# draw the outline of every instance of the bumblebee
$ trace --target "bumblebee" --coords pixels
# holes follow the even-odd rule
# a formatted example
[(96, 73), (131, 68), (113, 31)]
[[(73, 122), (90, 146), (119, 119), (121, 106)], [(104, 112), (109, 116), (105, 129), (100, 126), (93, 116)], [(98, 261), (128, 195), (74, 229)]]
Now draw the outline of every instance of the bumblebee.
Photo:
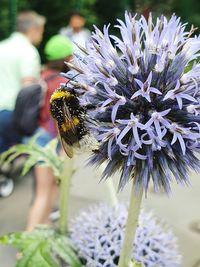
[(56, 90), (52, 95), (50, 101), (50, 111), (52, 116), (56, 121), (62, 145), (67, 155), (71, 158), (73, 157), (73, 148), (80, 148), (80, 143), (87, 143), (85, 142), (91, 143), (91, 138), (89, 138), (90, 133), (85, 124), (86, 114), (87, 109), (81, 106), (74, 90), (68, 91), (64, 87)]

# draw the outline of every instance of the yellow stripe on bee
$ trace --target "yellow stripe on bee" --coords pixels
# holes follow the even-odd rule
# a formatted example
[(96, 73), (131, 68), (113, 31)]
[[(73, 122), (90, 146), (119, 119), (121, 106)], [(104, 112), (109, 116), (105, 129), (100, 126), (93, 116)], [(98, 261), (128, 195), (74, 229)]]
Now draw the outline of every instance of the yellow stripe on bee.
[(80, 122), (80, 120), (76, 117), (74, 117), (73, 116), (72, 121), (66, 121), (66, 122), (61, 124), (61, 127), (64, 132), (66, 132), (72, 129), (73, 126), (77, 126)]
[(58, 99), (62, 98), (63, 97), (69, 97), (72, 95), (70, 93), (66, 91), (56, 90), (52, 95), (50, 99), (50, 103), (55, 100)]
[(80, 121), (77, 117), (73, 117), (73, 121), (74, 125), (78, 125), (80, 122)]
[[(68, 129), (69, 127), (69, 125), (67, 125), (64, 123), (60, 125), (62, 126), (61, 127), (64, 132), (65, 132), (70, 129)], [(69, 123), (68, 122), (68, 124), (69, 124)]]

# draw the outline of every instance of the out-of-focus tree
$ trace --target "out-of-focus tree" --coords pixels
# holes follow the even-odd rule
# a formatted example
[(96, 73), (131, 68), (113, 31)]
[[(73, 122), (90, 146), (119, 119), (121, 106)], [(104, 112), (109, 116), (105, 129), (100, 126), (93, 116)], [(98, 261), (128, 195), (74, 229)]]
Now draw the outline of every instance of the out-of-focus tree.
[(179, 1), (175, 1), (174, 4), (174, 9), (176, 13), (180, 15), (183, 21), (188, 22), (189, 22), (189, 27), (190, 27), (192, 23), (195, 27), (198, 27), (198, 31), (200, 34), (200, 1), (198, 0), (189, 0), (191, 1), (186, 0), (183, 0)]
[(198, 0), (178, 0), (180, 1), (172, 0), (159, 0), (161, 1), (153, 0), (135, 0), (136, 2), (136, 12), (142, 14), (146, 17), (148, 16), (149, 12), (152, 12), (155, 17), (160, 15), (163, 14), (169, 17), (172, 13), (176, 13), (177, 16), (180, 16), (182, 21), (184, 22), (188, 22), (188, 28), (190, 28), (192, 24), (196, 27), (200, 28), (200, 1)]
[(1, 22), (0, 25), (1, 25), (0, 28), (0, 39), (2, 39), (7, 36), (8, 36), (9, 32), (9, 9), (8, 4), (6, 0), (1, 0), (1, 4), (0, 21)]
[(1, 0), (1, 4), (0, 21), (0, 40), (4, 39), (4, 38), (8, 37), (11, 32), (14, 31), (15, 25), (15, 18), (17, 10), (30, 9), (31, 9), (31, 6), (28, 0)]
[(146, 18), (149, 14), (149, 12), (152, 12), (154, 16), (158, 16), (161, 14), (167, 15), (171, 15), (171, 13), (173, 13), (174, 0), (162, 0), (158, 1), (154, 0), (136, 0), (136, 12), (140, 14), (143, 14)]
[(94, 7), (95, 13), (96, 13), (99, 27), (102, 28), (106, 23), (106, 25), (110, 24), (113, 26), (115, 23), (116, 25), (116, 18), (122, 18), (124, 14), (123, 15), (123, 10), (125, 10), (128, 6), (128, 1), (114, 0), (116, 1), (101, 0), (97, 0)]
[(111, 23), (112, 25), (116, 23), (116, 18), (122, 18), (124, 14), (124, 10), (127, 9), (131, 11), (144, 14), (144, 16), (148, 16), (149, 12), (152, 12), (154, 16), (158, 16), (161, 14), (170, 15), (175, 12), (177, 15), (181, 16), (182, 20), (200, 27), (200, 0), (182, 0), (178, 1), (174, 0), (117, 0), (113, 1), (103, 0), (60, 0), (54, 1), (42, 0), (1, 0), (0, 25), (0, 39), (7, 37), (14, 26), (14, 21), (13, 21), (15, 9), (12, 5), (12, 3), (17, 3), (17, 7), (18, 11), (28, 9), (34, 10), (43, 15), (47, 18), (47, 22), (45, 30), (43, 45), (50, 36), (57, 33), (59, 29), (67, 24), (69, 15), (73, 10), (80, 11), (86, 18), (86, 26), (92, 31), (92, 24), (97, 24), (101, 29), (105, 23), (106, 24)]

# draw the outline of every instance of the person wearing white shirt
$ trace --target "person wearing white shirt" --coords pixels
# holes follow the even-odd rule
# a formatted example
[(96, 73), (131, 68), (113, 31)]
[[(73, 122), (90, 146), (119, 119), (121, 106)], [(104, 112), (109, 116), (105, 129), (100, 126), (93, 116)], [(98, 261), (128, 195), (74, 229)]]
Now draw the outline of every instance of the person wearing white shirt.
[(60, 34), (67, 37), (73, 42), (74, 46), (74, 51), (80, 53), (80, 51), (78, 47), (77, 48), (76, 43), (81, 46), (85, 48), (85, 44), (88, 39), (90, 36), (90, 32), (88, 29), (84, 28), (85, 22), (85, 20), (83, 16), (78, 12), (73, 12), (70, 17), (69, 21), (69, 25), (60, 29), (59, 34)]
[(2, 152), (9, 148), (9, 146), (18, 142), (20, 138), (12, 127), (12, 114), (17, 96), (21, 88), (35, 82), (39, 79), (41, 66), (39, 54), (35, 46), (39, 44), (42, 40), (45, 22), (45, 18), (33, 11), (25, 11), (18, 14), (16, 24), (16, 31), (8, 38), (0, 42), (0, 95), (1, 93), (0, 103), (0, 152)]

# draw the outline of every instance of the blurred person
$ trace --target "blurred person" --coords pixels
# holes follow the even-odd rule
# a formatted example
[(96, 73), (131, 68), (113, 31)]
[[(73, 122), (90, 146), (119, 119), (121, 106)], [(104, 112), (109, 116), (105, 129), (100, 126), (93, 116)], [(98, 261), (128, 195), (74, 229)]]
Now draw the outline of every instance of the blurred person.
[[(57, 130), (56, 125), (50, 114), (50, 103), (49, 105), (50, 98), (55, 89), (59, 87), (61, 83), (66, 83), (66, 79), (59, 75), (60, 72), (67, 71), (64, 61), (70, 61), (72, 57), (73, 52), (73, 48), (72, 44), (66, 37), (59, 35), (55, 35), (49, 39), (45, 46), (44, 51), (48, 62), (47, 63), (46, 68), (42, 73), (42, 79), (46, 81), (47, 89), (45, 98), (44, 103), (40, 111), (39, 128), (37, 132), (39, 135), (36, 141), (38, 145), (43, 147), (51, 140), (57, 136)], [(56, 181), (55, 177), (51, 168), (38, 165), (36, 165), (34, 169), (35, 173), (36, 185), (34, 201), (30, 210), (27, 225), (27, 231), (33, 230), (36, 225), (39, 224), (49, 223), (49, 216), (54, 206), (57, 194), (57, 188)]]
[(59, 34), (60, 34), (69, 38), (74, 44), (74, 51), (81, 53), (80, 52), (80, 51), (76, 45), (76, 43), (84, 47), (86, 42), (90, 36), (90, 32), (88, 29), (84, 28), (85, 24), (85, 19), (81, 13), (77, 12), (72, 12), (69, 19), (69, 23), (67, 27), (64, 27), (60, 29)]
[(35, 46), (39, 45), (42, 40), (45, 22), (45, 18), (33, 11), (25, 11), (17, 14), (16, 27), (16, 31), (8, 38), (0, 42), (0, 95), (1, 93), (0, 102), (0, 152), (7, 150), (11, 145), (20, 142), (21, 137), (14, 128), (11, 127), (12, 114), (15, 104), (16, 98), (21, 88), (37, 81), (40, 76), (40, 69), (41, 67), (39, 54)]

